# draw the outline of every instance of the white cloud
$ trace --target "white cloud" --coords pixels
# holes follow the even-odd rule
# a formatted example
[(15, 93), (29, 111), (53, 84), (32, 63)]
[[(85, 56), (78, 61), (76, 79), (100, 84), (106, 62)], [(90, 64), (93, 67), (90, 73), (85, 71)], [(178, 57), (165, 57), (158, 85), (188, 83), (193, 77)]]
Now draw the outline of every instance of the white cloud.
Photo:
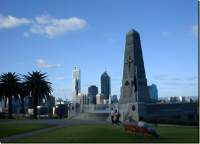
[(61, 67), (61, 65), (59, 64), (51, 64), (47, 63), (44, 59), (37, 59), (36, 62), (36, 66), (40, 68), (54, 68)]
[(192, 28), (192, 33), (196, 36), (198, 36), (198, 25), (196, 24), (197, 25), (193, 25)]
[(0, 29), (2, 29), (6, 28), (6, 29), (15, 27), (23, 25), (30, 24), (31, 22), (31, 21), (25, 18), (19, 18), (11, 16), (4, 16), (0, 14)]
[(50, 16), (46, 15), (40, 15), (42, 16), (37, 16), (35, 19), (35, 21), (39, 24), (47, 24), (51, 23), (52, 19)]
[(48, 15), (44, 15), (36, 16), (34, 19), (20, 18), (15, 17), (11, 16), (4, 16), (0, 14), (0, 29), (11, 28), (27, 24), (29, 24), (29, 31), (23, 33), (24, 36), (27, 37), (31, 35), (29, 34), (35, 34), (44, 36), (50, 38), (54, 38), (68, 32), (77, 31), (83, 29), (87, 24), (86, 20), (77, 17), (63, 18), (54, 18)]
[(72, 31), (76, 31), (82, 29), (86, 26), (87, 22), (83, 19), (75, 17), (68, 18), (64, 19), (58, 19), (51, 17), (47, 15), (42, 15), (35, 18), (34, 23), (30, 28), (30, 32), (34, 34), (37, 34), (45, 36), (49, 38), (54, 38), (68, 32)]

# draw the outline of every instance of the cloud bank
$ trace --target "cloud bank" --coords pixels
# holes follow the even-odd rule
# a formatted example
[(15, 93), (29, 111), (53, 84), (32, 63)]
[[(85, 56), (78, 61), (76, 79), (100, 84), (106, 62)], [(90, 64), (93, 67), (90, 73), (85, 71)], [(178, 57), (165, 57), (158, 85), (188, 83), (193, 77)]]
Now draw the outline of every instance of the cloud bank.
[(25, 18), (18, 18), (11, 16), (4, 16), (0, 14), (0, 29), (6, 29), (13, 28), (15, 27), (24, 25), (32, 23), (31, 22), (31, 21)]
[(43, 59), (37, 59), (36, 62), (36, 66), (40, 68), (56, 68), (61, 67), (61, 64), (50, 64)]
[(31, 19), (23, 18), (19, 18), (11, 16), (6, 16), (0, 15), (0, 29), (7, 29), (25, 25), (28, 25), (29, 23), (29, 30), (23, 33), (25, 37), (31, 36), (29, 35), (32, 34), (44, 36), (50, 38), (54, 38), (64, 34), (64, 33), (81, 30), (82, 29), (86, 27), (87, 23), (87, 21), (83, 19), (77, 17), (63, 18), (55, 18), (48, 15), (44, 15), (36, 16), (35, 18)]
[(49, 38), (53, 38), (63, 34), (67, 32), (74, 31), (76, 31), (84, 28), (85, 27), (87, 22), (83, 19), (77, 18), (78, 17), (73, 17), (66, 19), (56, 19), (46, 15), (42, 15), (35, 18), (35, 23), (31, 26), (30, 31), (31, 33), (36, 34), (42, 35), (47, 37)]

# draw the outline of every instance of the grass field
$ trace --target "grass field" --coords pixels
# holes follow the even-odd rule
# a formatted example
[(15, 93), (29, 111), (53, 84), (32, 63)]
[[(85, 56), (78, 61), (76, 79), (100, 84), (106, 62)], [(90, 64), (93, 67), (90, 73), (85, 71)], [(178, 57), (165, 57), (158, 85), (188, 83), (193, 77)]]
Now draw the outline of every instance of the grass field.
[(151, 136), (144, 137), (141, 135), (136, 135), (128, 133), (125, 133), (122, 126), (102, 126), (98, 125), (94, 126), (88, 126), (84, 125), (82, 126), (76, 126), (66, 127), (60, 128), (50, 132), (34, 135), (27, 137), (15, 140), (14, 142), (194, 142), (198, 143), (198, 127), (180, 127), (164, 126), (160, 126), (156, 128), (162, 137), (158, 140)]
[(27, 132), (31, 131), (45, 128), (52, 127), (51, 125), (41, 124), (0, 124), (0, 138), (13, 135)]

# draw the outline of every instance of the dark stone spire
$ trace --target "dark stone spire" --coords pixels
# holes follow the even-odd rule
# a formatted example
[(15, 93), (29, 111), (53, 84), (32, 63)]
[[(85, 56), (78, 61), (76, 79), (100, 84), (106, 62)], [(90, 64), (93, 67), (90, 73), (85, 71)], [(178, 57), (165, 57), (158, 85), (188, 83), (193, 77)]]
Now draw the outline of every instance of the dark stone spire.
[(126, 34), (126, 41), (125, 48), (124, 61), (123, 78), (122, 83), (120, 101), (123, 103), (128, 102), (126, 101), (133, 102), (147, 102), (148, 100), (147, 83), (145, 71), (143, 58), (141, 44), (140, 40), (140, 36), (138, 32), (136, 30), (132, 29)]

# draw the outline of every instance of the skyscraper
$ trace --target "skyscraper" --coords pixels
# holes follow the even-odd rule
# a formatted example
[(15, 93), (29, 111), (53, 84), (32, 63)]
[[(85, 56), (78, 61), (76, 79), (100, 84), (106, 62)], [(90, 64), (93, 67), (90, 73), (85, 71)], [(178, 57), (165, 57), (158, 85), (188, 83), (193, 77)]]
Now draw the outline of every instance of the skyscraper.
[(82, 104), (88, 104), (89, 102), (88, 96), (84, 93), (79, 93), (78, 95), (78, 99), (77, 103), (84, 105)]
[(111, 100), (111, 104), (116, 103), (118, 103), (118, 100), (117, 95), (112, 95)]
[(148, 86), (149, 90), (149, 95), (152, 102), (154, 102), (158, 101), (158, 90), (156, 85), (154, 84), (150, 84), (152, 85)]
[(96, 85), (90, 85), (92, 86), (88, 87), (88, 93), (89, 103), (92, 104), (96, 104), (96, 96), (98, 92), (98, 87), (94, 86)]
[(76, 104), (78, 95), (81, 91), (81, 80), (80, 69), (78, 67), (74, 67), (72, 71), (72, 86), (73, 96), (73, 100)]
[(108, 100), (111, 93), (111, 88), (110, 79), (109, 75), (105, 72), (101, 75), (101, 94), (103, 94), (103, 98)]

